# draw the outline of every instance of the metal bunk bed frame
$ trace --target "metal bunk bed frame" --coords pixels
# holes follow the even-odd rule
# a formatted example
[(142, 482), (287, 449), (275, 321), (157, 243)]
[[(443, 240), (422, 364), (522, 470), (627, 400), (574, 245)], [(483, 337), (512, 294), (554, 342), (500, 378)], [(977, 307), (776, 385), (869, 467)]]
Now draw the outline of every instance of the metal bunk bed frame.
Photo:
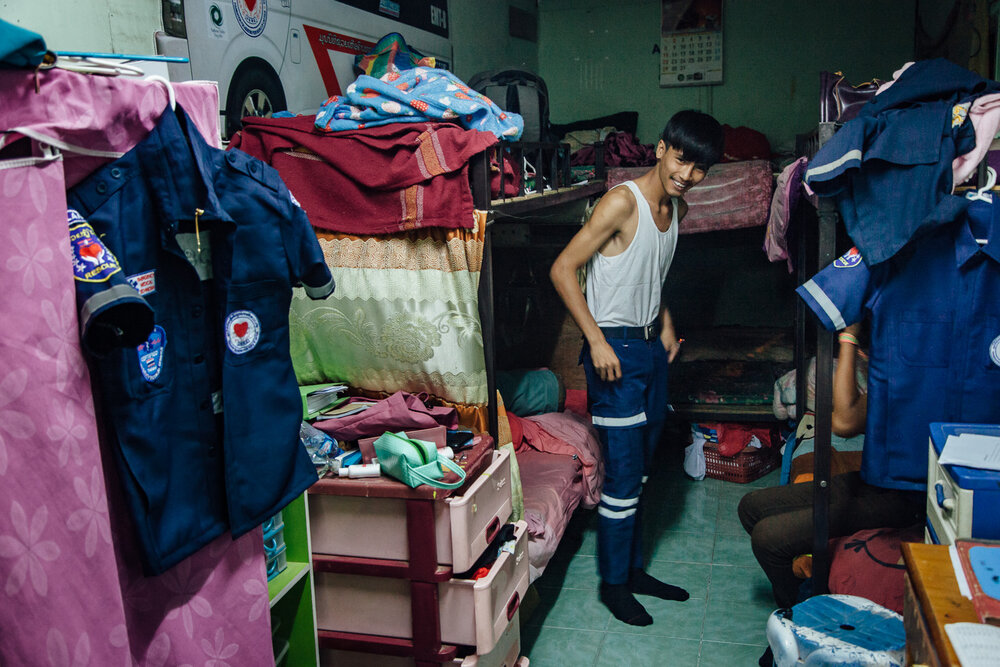
[[(595, 144), (595, 177), (582, 184), (574, 185), (570, 183), (571, 177), (569, 145), (564, 143), (526, 142), (510, 143), (502, 142), (470, 160), (470, 177), (474, 204), (477, 209), (487, 211), (487, 222), (479, 290), (479, 308), (483, 338), (487, 380), (489, 432), (498, 443), (498, 410), (496, 398), (496, 362), (495, 291), (491, 236), (495, 223), (514, 217), (522, 217), (546, 208), (601, 194), (605, 189), (604, 143)], [(522, 178), (517, 195), (503, 196), (505, 182), (501, 179), (500, 196), (496, 199), (491, 198), (491, 158), (503, 175), (505, 160), (515, 160), (517, 165), (523, 165), (527, 156), (537, 168), (533, 187), (527, 188)]]

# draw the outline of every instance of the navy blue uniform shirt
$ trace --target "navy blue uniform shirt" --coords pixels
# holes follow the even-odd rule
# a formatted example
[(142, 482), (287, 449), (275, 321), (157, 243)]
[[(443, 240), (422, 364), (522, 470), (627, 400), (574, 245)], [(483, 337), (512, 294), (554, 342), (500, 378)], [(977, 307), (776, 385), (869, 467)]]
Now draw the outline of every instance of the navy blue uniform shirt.
[[(798, 288), (798, 292), (828, 330), (836, 330), (861, 320), (866, 310), (870, 315), (871, 331), (866, 434), (861, 473), (866, 482), (875, 486), (918, 491), (926, 487), (929, 426), (930, 422), (1000, 423), (1000, 197), (992, 204), (976, 202), (966, 207), (954, 202), (937, 210), (965, 209), (956, 221), (939, 220), (934, 233), (913, 242), (890, 260), (873, 267), (866, 266), (857, 250), (853, 249)], [(981, 246), (976, 239), (990, 239), (990, 243)]]
[[(155, 312), (155, 324), (141, 345), (116, 348), (94, 362), (120, 473), (149, 574), (161, 573), (229, 529), (235, 538), (257, 526), (316, 481), (316, 472), (298, 437), (302, 405), (289, 354), (288, 315), (293, 286), (303, 284), (310, 297), (325, 298), (334, 285), (313, 229), (274, 169), (239, 151), (224, 151), (208, 146), (183, 111), (167, 109), (153, 132), (125, 156), (95, 172), (68, 193), (69, 206), (80, 214), (116, 258), (126, 279)], [(93, 285), (78, 293), (80, 308), (95, 299)]]
[(933, 211), (953, 190), (952, 161), (975, 148), (975, 129), (966, 116), (975, 96), (1000, 90), (999, 85), (942, 58), (914, 63), (886, 90), (864, 105), (856, 118), (843, 125), (809, 162), (805, 180), (818, 195), (835, 197), (847, 231), (869, 265), (875, 265), (890, 258), (912, 239), (931, 230), (939, 219)]

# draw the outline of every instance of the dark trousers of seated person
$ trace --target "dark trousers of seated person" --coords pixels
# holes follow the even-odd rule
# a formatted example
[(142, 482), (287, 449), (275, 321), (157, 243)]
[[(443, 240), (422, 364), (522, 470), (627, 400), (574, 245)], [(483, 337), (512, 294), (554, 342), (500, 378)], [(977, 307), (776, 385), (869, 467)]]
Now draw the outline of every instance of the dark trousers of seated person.
[[(792, 565), (794, 558), (813, 551), (813, 483), (799, 483), (761, 489), (746, 494), (739, 503), (738, 512), (741, 523), (750, 536), (754, 555), (771, 583), (775, 601), (779, 607), (792, 607), (797, 601), (797, 593), (801, 580), (793, 574)], [(829, 538), (842, 537), (863, 529), (908, 527), (924, 521), (926, 497), (924, 492), (895, 490), (865, 484), (857, 471), (834, 476), (831, 481), (829, 515)]]

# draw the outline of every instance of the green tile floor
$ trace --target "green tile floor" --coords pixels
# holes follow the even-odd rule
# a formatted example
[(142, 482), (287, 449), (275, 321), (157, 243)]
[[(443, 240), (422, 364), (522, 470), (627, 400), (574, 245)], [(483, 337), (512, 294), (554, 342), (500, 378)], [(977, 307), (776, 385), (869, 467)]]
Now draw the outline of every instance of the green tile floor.
[(533, 610), (526, 600), (522, 613), (522, 655), (529, 657), (531, 667), (601, 666), (730, 667), (755, 667), (766, 646), (765, 625), (774, 605), (768, 581), (754, 560), (748, 537), (738, 522), (736, 510), (739, 500), (749, 489), (779, 484), (778, 469), (747, 485), (710, 479), (695, 482), (682, 473), (683, 448), (664, 442), (657, 453), (657, 460), (645, 490), (645, 505), (647, 569), (656, 578), (686, 588), (692, 597), (683, 603), (638, 597), (655, 620), (651, 626), (635, 627), (616, 620), (598, 599), (598, 578), (596, 560), (596, 511), (578, 509), (546, 571), (533, 583), (538, 595)]

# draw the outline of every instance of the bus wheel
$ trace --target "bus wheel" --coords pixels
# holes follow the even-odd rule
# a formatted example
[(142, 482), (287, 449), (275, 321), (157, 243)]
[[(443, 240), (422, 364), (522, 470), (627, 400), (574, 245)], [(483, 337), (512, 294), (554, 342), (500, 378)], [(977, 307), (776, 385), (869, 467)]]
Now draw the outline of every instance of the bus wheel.
[(241, 119), (248, 116), (269, 117), (276, 112), (286, 110), (286, 101), (281, 85), (276, 76), (264, 69), (252, 68), (243, 71), (234, 79), (230, 87), (226, 109), (226, 133), (228, 138), (241, 129)]

